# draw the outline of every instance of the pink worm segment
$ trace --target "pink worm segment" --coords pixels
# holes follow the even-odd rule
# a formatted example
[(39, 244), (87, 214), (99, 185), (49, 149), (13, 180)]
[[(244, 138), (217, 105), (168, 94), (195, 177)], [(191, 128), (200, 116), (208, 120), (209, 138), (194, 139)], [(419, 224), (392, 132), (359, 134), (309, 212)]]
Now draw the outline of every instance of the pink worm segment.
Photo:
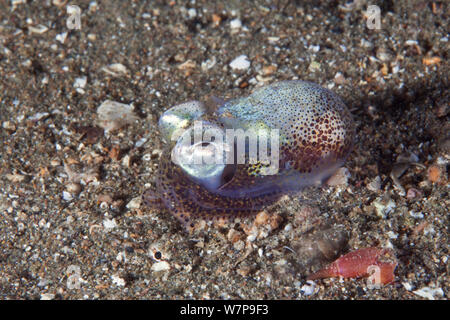
[(391, 249), (378, 248), (374, 247), (359, 249), (344, 255), (339, 258), (325, 268), (318, 271), (309, 276), (307, 280), (313, 280), (323, 278), (334, 277), (355, 278), (369, 276), (369, 268), (373, 266), (379, 268), (379, 279), (382, 284), (387, 284), (394, 281), (394, 271), (397, 265), (397, 261)]

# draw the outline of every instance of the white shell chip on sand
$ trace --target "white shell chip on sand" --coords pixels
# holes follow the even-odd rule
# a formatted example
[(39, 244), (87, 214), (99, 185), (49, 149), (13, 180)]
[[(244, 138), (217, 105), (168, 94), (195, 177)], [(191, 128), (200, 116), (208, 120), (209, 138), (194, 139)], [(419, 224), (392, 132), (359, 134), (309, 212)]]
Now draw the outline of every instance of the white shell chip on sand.
[(237, 18), (230, 21), (230, 28), (233, 29), (238, 29), (242, 27), (242, 23), (240, 19)]
[(316, 287), (316, 283), (310, 280), (308, 281), (307, 281), (305, 285), (302, 286), (300, 290), (301, 294), (305, 296), (309, 296), (313, 294), (314, 294)]
[(125, 280), (117, 275), (112, 275), (111, 277), (113, 284), (117, 285), (118, 286), (125, 286)]
[(75, 78), (74, 85), (75, 88), (84, 88), (86, 86), (87, 82), (87, 78), (86, 76), (82, 76), (82, 77)]
[(229, 64), (232, 69), (243, 70), (247, 69), (249, 68), (251, 63), (247, 56), (245, 55), (241, 55), (236, 58)]
[(65, 41), (67, 37), (68, 33), (69, 32), (62, 32), (64, 33), (58, 34), (56, 35), (55, 39), (61, 43), (64, 44)]
[(130, 105), (108, 100), (106, 100), (101, 104), (97, 110), (98, 117), (100, 121), (100, 124), (107, 132), (118, 129), (123, 126), (132, 123), (139, 118), (133, 113), (133, 107)]
[(44, 293), (42, 294), (41, 295), (41, 300), (53, 300), (55, 298), (55, 294), (49, 293)]
[(442, 289), (441, 288), (437, 288), (423, 287), (423, 288), (413, 291), (413, 293), (421, 297), (425, 298), (429, 300), (435, 300), (435, 297), (443, 297), (444, 295), (444, 293)]
[(115, 220), (116, 219), (110, 219), (106, 218), (103, 222), (103, 225), (106, 232), (107, 230), (107, 232), (111, 230), (117, 226), (117, 224)]
[(41, 34), (45, 33), (49, 29), (48, 27), (41, 24), (40, 24), (36, 26), (29, 26), (28, 29), (31, 33)]
[(129, 73), (128, 69), (122, 64), (120, 63), (114, 63), (102, 68), (101, 70), (108, 74), (109, 74), (115, 77), (124, 76), (128, 75)]
[(87, 83), (87, 77), (85, 76), (80, 77), (76, 78), (73, 85), (74, 87), (78, 93), (83, 94), (85, 93), (84, 89)]
[(164, 261), (159, 261), (161, 262), (154, 263), (151, 268), (151, 270), (156, 272), (161, 271), (165, 271), (170, 269), (170, 264), (168, 262)]

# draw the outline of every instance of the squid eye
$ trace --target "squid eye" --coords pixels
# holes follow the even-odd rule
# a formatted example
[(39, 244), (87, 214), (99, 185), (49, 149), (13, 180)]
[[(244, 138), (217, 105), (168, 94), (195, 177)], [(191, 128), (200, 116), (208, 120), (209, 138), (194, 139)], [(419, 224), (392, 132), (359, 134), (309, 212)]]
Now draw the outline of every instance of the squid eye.
[[(195, 182), (201, 185), (210, 191), (214, 192), (223, 185), (228, 182), (233, 178), (235, 170), (234, 166), (226, 163), (226, 155), (229, 149), (224, 140), (223, 129), (215, 125), (203, 121), (201, 131), (202, 135), (195, 137), (196, 131), (195, 125), (186, 130), (179, 138), (172, 151), (172, 161), (181, 168), (188, 177)], [(203, 140), (197, 142), (195, 138)]]

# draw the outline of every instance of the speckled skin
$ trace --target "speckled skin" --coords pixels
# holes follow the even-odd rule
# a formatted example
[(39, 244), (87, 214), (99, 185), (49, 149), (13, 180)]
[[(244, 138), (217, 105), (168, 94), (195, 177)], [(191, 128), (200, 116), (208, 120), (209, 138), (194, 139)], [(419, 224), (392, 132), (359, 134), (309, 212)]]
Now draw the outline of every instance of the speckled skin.
[[(352, 148), (354, 136), (354, 124), (350, 113), (339, 97), (332, 92), (313, 83), (302, 81), (283, 81), (259, 89), (249, 96), (229, 101), (220, 106), (214, 111), (205, 112), (200, 119), (214, 122), (224, 128), (243, 129), (279, 129), (280, 139), (279, 173), (272, 175), (260, 175), (262, 164), (237, 164), (231, 176), (218, 189), (208, 190), (188, 177), (179, 166), (172, 163), (170, 159), (171, 144), (162, 157), (156, 181), (156, 190), (147, 190), (143, 197), (145, 203), (152, 204), (159, 198), (165, 206), (188, 230), (194, 227), (197, 220), (201, 219), (224, 220), (253, 213), (276, 200), (284, 193), (298, 190), (311, 185), (319, 185), (330, 176), (342, 165)], [(193, 111), (191, 120), (200, 118), (197, 106)], [(159, 124), (163, 132), (166, 128), (164, 114)], [(186, 128), (186, 117), (181, 125)], [(173, 114), (173, 109), (169, 109), (166, 113)], [(186, 107), (182, 107), (185, 115)]]

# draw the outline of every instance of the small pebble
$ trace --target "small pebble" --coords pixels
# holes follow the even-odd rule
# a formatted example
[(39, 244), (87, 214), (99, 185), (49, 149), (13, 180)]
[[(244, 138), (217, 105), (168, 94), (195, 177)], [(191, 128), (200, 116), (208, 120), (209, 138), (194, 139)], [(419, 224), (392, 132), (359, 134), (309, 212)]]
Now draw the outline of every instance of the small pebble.
[(424, 216), (422, 212), (417, 212), (411, 211), (409, 212), (411, 217), (420, 219), (424, 218)]
[(414, 287), (413, 285), (408, 282), (402, 282), (403, 287), (408, 291), (411, 291)]
[(336, 84), (341, 85), (345, 83), (345, 79), (342, 73), (341, 72), (337, 72), (335, 75), (334, 80)]
[(243, 277), (247, 277), (250, 273), (253, 270), (248, 266), (241, 266), (243, 267), (239, 268), (236, 272)]
[(62, 44), (64, 44), (65, 41), (67, 37), (68, 33), (69, 32), (64, 32), (60, 34), (55, 35), (57, 36), (54, 38)]
[(243, 250), (245, 247), (245, 242), (241, 240), (238, 240), (238, 241), (234, 243), (233, 248), (238, 251)]
[(5, 121), (2, 123), (2, 127), (6, 130), (14, 132), (16, 129), (16, 127), (14, 123), (10, 121)]
[(86, 86), (87, 82), (87, 77), (85, 76), (81, 77), (79, 77), (75, 79), (74, 86), (76, 88), (84, 88)]
[(420, 197), (422, 194), (422, 192), (414, 188), (409, 188), (406, 194), (406, 198), (408, 199), (412, 199)]
[(314, 294), (316, 286), (316, 285), (314, 281), (308, 280), (305, 285), (303, 285), (300, 289), (301, 294), (305, 296), (309, 296), (313, 294)]
[(201, 69), (204, 71), (206, 71), (214, 67), (216, 63), (216, 59), (217, 58), (213, 57), (209, 59), (208, 59), (201, 64)]
[(135, 146), (136, 148), (140, 148), (141, 147), (146, 143), (148, 139), (144, 137), (142, 138), (137, 141), (136, 140)]
[(68, 201), (74, 200), (73, 199), (73, 197), (71, 193), (66, 191), (63, 191), (63, 195), (62, 196), (63, 200)]
[(380, 200), (376, 200), (372, 203), (375, 208), (376, 214), (383, 219), (385, 219), (389, 213), (393, 211), (393, 210), (396, 206), (395, 202), (391, 199), (385, 199), (381, 201)]
[(49, 113), (47, 112), (43, 112), (41, 113), (37, 113), (34, 115), (29, 117), (28, 120), (33, 121), (38, 121), (48, 117), (49, 115)]
[(241, 239), (242, 235), (241, 233), (232, 228), (231, 228), (227, 234), (227, 240), (234, 244), (236, 242)]
[(427, 57), (423, 58), (422, 63), (427, 66), (429, 66), (433, 65), (438, 64), (441, 62), (441, 58), (439, 57), (433, 56), (435, 57)]
[(19, 183), (24, 181), (26, 177), (25, 175), (17, 174), (6, 174), (5, 177), (10, 181), (15, 183)]
[(320, 70), (321, 65), (320, 63), (316, 61), (312, 61), (309, 66), (309, 70), (315, 72), (313, 71)]
[(188, 11), (188, 15), (190, 19), (192, 19), (196, 17), (197, 16), (197, 12), (196, 9), (192, 8), (191, 7)]
[(220, 15), (216, 14), (213, 14), (212, 17), (212, 19), (214, 26), (218, 26), (220, 23), (222, 19)]
[(258, 227), (264, 225), (268, 223), (270, 216), (267, 212), (263, 211), (261, 211), (261, 212), (257, 214), (254, 220), (254, 225)]
[(70, 183), (66, 185), (66, 190), (72, 194), (79, 194), (81, 191), (81, 185), (78, 183)]
[(431, 165), (433, 166), (430, 166), (427, 172), (428, 174), (428, 180), (433, 183), (437, 183), (440, 182), (442, 175), (442, 171), (440, 167), (436, 165)]

